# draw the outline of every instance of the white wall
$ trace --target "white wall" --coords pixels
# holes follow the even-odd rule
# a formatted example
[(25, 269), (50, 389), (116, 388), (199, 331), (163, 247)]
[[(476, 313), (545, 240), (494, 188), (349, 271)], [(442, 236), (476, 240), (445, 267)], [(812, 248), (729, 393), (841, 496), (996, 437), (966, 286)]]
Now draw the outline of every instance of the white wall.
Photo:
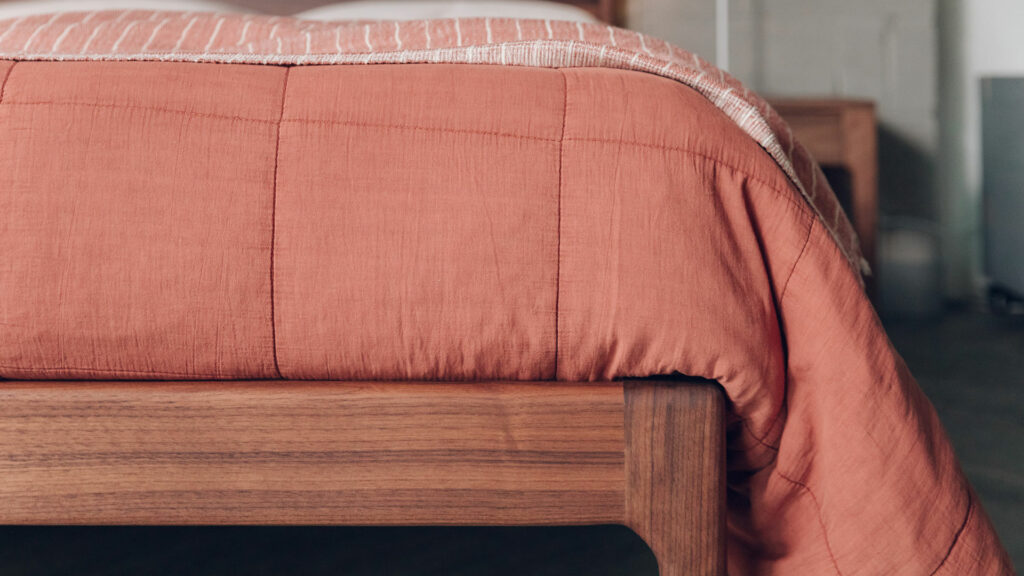
[(1024, 4), (1021, 0), (972, 0), (965, 2), (968, 37), (968, 64), (973, 72), (984, 75), (993, 74), (1019, 74), (1024, 71)]

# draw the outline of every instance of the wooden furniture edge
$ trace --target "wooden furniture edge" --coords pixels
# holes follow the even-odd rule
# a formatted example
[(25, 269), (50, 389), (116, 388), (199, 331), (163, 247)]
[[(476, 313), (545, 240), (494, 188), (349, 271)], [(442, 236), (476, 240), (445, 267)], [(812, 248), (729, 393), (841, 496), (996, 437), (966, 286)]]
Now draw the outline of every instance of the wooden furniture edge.
[(520, 382), (466, 383), (282, 382), (0, 382), (0, 524), (135, 524), (158, 525), (231, 524), (320, 525), (558, 525), (625, 524), (652, 547), (663, 574), (724, 574), (724, 398), (716, 384), (691, 380), (634, 380), (602, 383)]
[[(861, 242), (862, 253), (870, 265), (877, 270), (878, 172), (878, 131), (875, 102), (871, 100), (834, 98), (768, 97), (769, 104), (788, 122), (798, 139), (822, 165), (842, 167), (850, 176), (851, 220)], [(877, 282), (869, 278), (869, 291), (874, 299)]]
[(625, 383), (626, 481), (626, 525), (643, 538), (658, 559), (662, 575), (725, 574), (725, 396), (717, 384), (709, 381), (690, 380), (685, 383), (660, 380), (639, 380)]

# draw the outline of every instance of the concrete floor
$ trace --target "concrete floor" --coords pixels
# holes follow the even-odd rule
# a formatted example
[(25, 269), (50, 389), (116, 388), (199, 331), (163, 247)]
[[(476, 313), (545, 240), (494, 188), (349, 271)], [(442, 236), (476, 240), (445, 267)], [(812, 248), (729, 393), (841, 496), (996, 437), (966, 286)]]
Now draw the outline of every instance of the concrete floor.
[(890, 337), (935, 407), (952, 441), (965, 472), (978, 493), (1016, 567), (1024, 566), (1024, 315), (1000, 317), (976, 312), (960, 311), (932, 321), (889, 321), (887, 327)]
[[(656, 575), (653, 555), (631, 531), (618, 527), (558, 528), (428, 528), (263, 528), (0, 528), (0, 574), (226, 574), (473, 575), (554, 575), (558, 574), (619, 575)], [(902, 321), (886, 323), (893, 341), (936, 406), (967, 473), (1018, 567), (1024, 565), (1024, 316), (1002, 318), (969, 312), (957, 312), (935, 321)]]

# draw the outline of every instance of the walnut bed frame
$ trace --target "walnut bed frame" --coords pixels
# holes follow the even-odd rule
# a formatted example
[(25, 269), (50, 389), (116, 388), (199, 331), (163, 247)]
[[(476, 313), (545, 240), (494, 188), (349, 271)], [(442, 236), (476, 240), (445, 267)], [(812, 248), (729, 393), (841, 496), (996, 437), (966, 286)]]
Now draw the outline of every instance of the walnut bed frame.
[(663, 575), (724, 574), (724, 396), (714, 382), (676, 379), (594, 383), (520, 382), (470, 383), (406, 382), (391, 383), (254, 381), (198, 382), (0, 382), (0, 524), (65, 524), (200, 525), (225, 524), (320, 525), (560, 525), (625, 524), (652, 548)]
[[(52, 382), (0, 381), (0, 524), (159, 525), (567, 525), (622, 524), (634, 530), (653, 550), (663, 575), (724, 574), (725, 399), (714, 382), (692, 379), (652, 379), (598, 383), (520, 382), (468, 383), (408, 382)], [(330, 2), (323, 0), (229, 0), (268, 13), (290, 13)], [(620, 22), (621, 4), (616, 0), (563, 0), (586, 9), (608, 23)]]

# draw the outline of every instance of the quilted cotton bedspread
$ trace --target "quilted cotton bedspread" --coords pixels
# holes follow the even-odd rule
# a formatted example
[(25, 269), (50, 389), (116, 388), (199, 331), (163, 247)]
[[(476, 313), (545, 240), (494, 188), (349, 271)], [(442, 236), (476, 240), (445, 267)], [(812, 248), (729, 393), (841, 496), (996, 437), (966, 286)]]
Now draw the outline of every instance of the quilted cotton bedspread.
[(984, 511), (964, 478), (934, 412), (889, 342), (862, 288), (856, 239), (818, 170), (775, 113), (731, 78), (678, 48), (621, 29), (574, 23), (504, 20), (320, 23), (250, 16), (147, 12), (104, 12), (32, 17), (0, 22), (0, 376), (7, 378), (178, 379), (493, 379), (588, 380), (680, 373), (718, 380), (729, 395), (729, 567), (732, 574), (998, 574), (1012, 571)]

